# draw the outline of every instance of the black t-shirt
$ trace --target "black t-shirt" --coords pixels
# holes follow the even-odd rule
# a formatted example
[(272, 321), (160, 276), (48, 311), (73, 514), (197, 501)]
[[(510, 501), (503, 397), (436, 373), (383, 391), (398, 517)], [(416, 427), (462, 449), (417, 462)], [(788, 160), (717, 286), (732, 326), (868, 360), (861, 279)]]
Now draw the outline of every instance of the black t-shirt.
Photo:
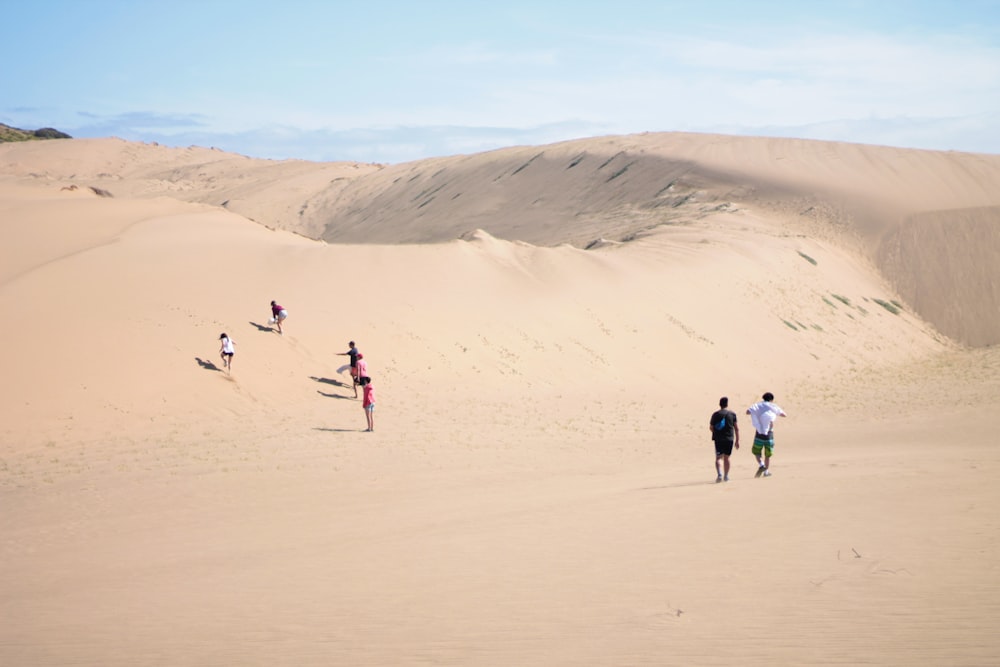
[[(735, 440), (734, 429), (737, 422), (737, 416), (733, 411), (726, 409), (720, 409), (713, 413), (710, 420), (710, 424), (712, 428), (712, 437), (713, 441), (726, 440)], [(720, 428), (718, 427), (725, 419), (725, 424)]]
[(350, 361), (350, 367), (357, 367), (357, 356), (359, 352), (356, 347), (352, 347), (349, 351)]

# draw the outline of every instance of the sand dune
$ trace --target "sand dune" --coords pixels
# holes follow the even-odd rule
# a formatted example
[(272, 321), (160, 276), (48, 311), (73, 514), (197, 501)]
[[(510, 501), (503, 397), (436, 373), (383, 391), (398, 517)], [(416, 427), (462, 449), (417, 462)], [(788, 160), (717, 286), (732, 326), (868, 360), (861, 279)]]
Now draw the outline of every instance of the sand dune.
[[(162, 196), (222, 206), (259, 223), (335, 243), (437, 243), (462, 238), (480, 228), (497, 238), (547, 246), (567, 243), (580, 247), (633, 240), (665, 226), (690, 225), (718, 213), (748, 211), (786, 225), (780, 233), (801, 234), (862, 252), (875, 265), (909, 307), (949, 337), (977, 347), (1000, 343), (1000, 298), (995, 287), (1000, 281), (1000, 187), (1000, 157), (802, 140), (662, 133), (572, 141), (541, 147), (523, 147), (395, 165), (255, 160), (202, 148), (176, 149), (112, 140), (90, 140), (9, 145), (0, 152), (0, 171), (30, 182), (81, 181), (129, 197)], [(944, 253), (910, 251), (910, 247), (935, 248), (943, 234), (956, 239)], [(931, 276), (945, 276), (948, 289), (922, 289)], [(962, 261), (966, 247), (978, 253), (973, 262)]]
[[(2, 664), (941, 664), (988, 665), (999, 654), (1000, 574), (994, 564), (998, 462), (983, 404), (1000, 394), (997, 312), (980, 307), (996, 299), (997, 158), (821, 143), (688, 135), (646, 135), (598, 139), (390, 166), (259, 161), (205, 149), (170, 149), (111, 140), (0, 146), (0, 291), (11, 318), (4, 336), (0, 476)], [(746, 418), (732, 483), (716, 486), (706, 419), (724, 393), (739, 413), (768, 389), (790, 415), (779, 424), (774, 477), (755, 481)], [(354, 338), (369, 361), (377, 392), (376, 431), (369, 435), (338, 355)], [(217, 337), (224, 330), (237, 342), (232, 376), (220, 369)], [(291, 311), (283, 337), (266, 324), (272, 298)]]

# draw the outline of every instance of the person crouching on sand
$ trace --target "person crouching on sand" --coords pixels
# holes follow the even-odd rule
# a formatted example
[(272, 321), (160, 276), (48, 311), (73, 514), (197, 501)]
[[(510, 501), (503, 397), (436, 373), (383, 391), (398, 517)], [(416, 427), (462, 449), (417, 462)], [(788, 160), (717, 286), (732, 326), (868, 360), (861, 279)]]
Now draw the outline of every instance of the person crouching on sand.
[(272, 314), (271, 322), (277, 326), (278, 332), (279, 334), (283, 334), (282, 327), (282, 323), (288, 316), (287, 310), (282, 306), (276, 303), (273, 299), (270, 303)]
[(363, 389), (363, 408), (365, 412), (367, 421), (367, 427), (366, 432), (373, 432), (373, 414), (375, 406), (374, 391), (370, 377), (365, 376), (360, 378), (359, 382)]
[(227, 370), (227, 373), (231, 373), (231, 366), (234, 353), (234, 342), (230, 339), (226, 333), (221, 333), (220, 338), (220, 355), (223, 361), (224, 366)]

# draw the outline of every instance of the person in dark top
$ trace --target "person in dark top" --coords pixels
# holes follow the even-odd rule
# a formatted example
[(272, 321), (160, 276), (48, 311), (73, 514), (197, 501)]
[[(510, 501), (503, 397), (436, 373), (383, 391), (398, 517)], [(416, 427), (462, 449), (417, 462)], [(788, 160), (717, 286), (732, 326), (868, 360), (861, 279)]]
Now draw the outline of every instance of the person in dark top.
[(711, 417), (709, 426), (715, 447), (715, 463), (717, 474), (716, 483), (729, 481), (730, 457), (734, 448), (739, 449), (739, 432), (736, 414), (728, 409), (728, 397), (722, 397), (719, 401), (720, 409), (714, 412)]
[(276, 324), (277, 328), (279, 334), (283, 334), (282, 325), (283, 321), (287, 318), (288, 314), (286, 309), (275, 301), (273, 299), (270, 303), (272, 314), (270, 321), (272, 324)]
[(357, 398), (358, 394), (357, 388), (359, 380), (358, 371), (358, 364), (357, 364), (359, 353), (354, 341), (349, 341), (349, 349), (347, 352), (337, 353), (340, 357), (346, 355), (350, 357), (350, 371), (352, 378), (352, 382), (355, 394), (354, 397)]

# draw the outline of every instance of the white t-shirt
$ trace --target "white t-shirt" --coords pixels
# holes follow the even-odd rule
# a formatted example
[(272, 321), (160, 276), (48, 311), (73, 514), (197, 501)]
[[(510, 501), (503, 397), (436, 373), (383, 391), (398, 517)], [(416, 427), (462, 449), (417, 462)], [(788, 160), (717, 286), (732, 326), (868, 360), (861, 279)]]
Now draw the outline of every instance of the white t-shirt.
[(757, 432), (761, 434), (767, 434), (771, 431), (773, 423), (778, 417), (784, 414), (783, 410), (778, 406), (772, 402), (761, 401), (751, 406), (748, 410), (753, 424)]
[(229, 354), (234, 354), (234, 341), (228, 337), (222, 338), (222, 344), (223, 352)]

